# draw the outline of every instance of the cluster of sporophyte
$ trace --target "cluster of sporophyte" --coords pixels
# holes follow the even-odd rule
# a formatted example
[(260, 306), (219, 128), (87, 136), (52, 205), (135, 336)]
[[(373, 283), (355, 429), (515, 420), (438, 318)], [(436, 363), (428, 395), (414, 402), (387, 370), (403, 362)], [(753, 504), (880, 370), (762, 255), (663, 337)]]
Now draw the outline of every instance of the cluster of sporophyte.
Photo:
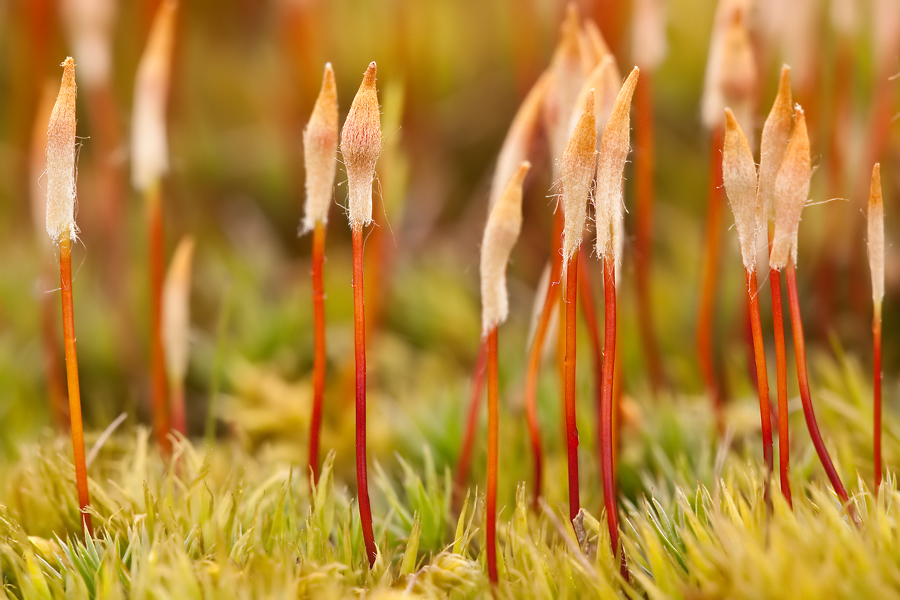
[[(150, 254), (151, 364), (156, 452), (149, 450), (147, 431), (100, 435), (86, 454), (75, 340), (71, 254), (79, 230), (75, 223), (76, 94), (75, 61), (68, 57), (46, 135), (46, 231), (58, 250), (73, 466), (56, 446), (23, 450), (23, 458), (0, 474), (0, 594), (90, 596), (255, 593), (344, 594), (362, 587), (376, 594), (500, 593), (513, 597), (594, 594), (739, 596), (752, 590), (843, 595), (870, 593), (897, 579), (887, 550), (900, 547), (894, 475), (883, 475), (881, 380), (881, 322), (884, 291), (884, 215), (879, 164), (874, 163), (868, 205), (868, 242), (873, 298), (874, 400), (870, 415), (859, 404), (843, 409), (854, 417), (834, 439), (873, 449), (874, 492), (860, 480), (851, 496), (838, 473), (856, 456), (827, 449), (813, 408), (796, 275), (800, 216), (809, 199), (812, 161), (805, 111), (792, 101), (789, 69), (782, 69), (777, 96), (760, 135), (759, 165), (752, 154), (756, 74), (745, 6), (725, 1), (716, 18), (703, 106), (714, 147), (707, 247), (698, 351), (722, 438), (715, 455), (694, 456), (683, 446), (674, 449), (679, 466), (647, 432), (639, 459), (623, 457), (621, 398), (617, 394), (617, 288), (625, 243), (623, 174), (630, 149), (631, 102), (641, 84), (638, 66), (623, 80), (597, 26), (570, 7), (553, 60), (521, 105), (497, 161), (481, 248), (482, 351), (456, 477), (439, 472), (427, 448), (422, 459), (424, 480), (400, 458), (401, 487), (375, 463), (381, 501), (373, 512), (368, 487), (366, 330), (363, 241), (372, 219), (373, 180), (383, 144), (375, 62), (370, 63), (339, 135), (335, 71), (326, 64), (320, 93), (303, 136), (307, 181), (303, 232), (312, 231), (313, 377), (308, 460), (305, 473), (274, 463), (256, 463), (230, 443), (214, 444), (203, 458), (187, 438), (184, 389), (188, 360), (192, 238), (181, 241), (164, 281), (162, 180), (168, 169), (165, 115), (173, 48), (175, 2), (161, 4), (136, 81), (132, 159), (134, 185), (146, 198)], [(511, 513), (497, 506), (501, 469), (518, 467), (526, 458), (501, 456), (498, 329), (510, 315), (506, 270), (523, 226), (523, 197), (538, 139), (546, 139), (557, 193), (552, 244), (528, 354), (525, 404), (534, 486), (518, 483)], [(318, 458), (326, 366), (323, 270), (326, 227), (333, 194), (338, 148), (346, 170), (352, 251), (356, 496), (335, 489), (333, 456)], [(745, 277), (763, 451), (760, 469), (733, 450), (725, 430), (711, 335), (722, 199), (719, 178), (733, 210)], [(542, 478), (546, 452), (535, 405), (537, 380), (554, 313), (558, 317), (559, 404), (563, 411), (566, 485)], [(579, 292), (594, 356), (592, 375), (596, 392), (597, 481), (586, 487), (580, 474), (576, 359)], [(780, 279), (785, 270), (800, 398), (812, 446), (832, 489), (810, 478), (811, 453), (799, 454), (800, 469), (790, 470), (787, 364)], [(768, 263), (774, 328), (781, 496), (770, 494), (774, 441), (757, 272)], [(482, 378), (487, 380), (487, 461), (484, 499), (465, 491)], [(601, 343), (590, 283), (583, 241), (592, 215), (604, 285), (604, 335)], [(624, 465), (651, 498), (621, 494), (619, 478)], [(603, 512), (595, 518), (581, 499), (585, 489), (602, 490)], [(815, 552), (836, 557), (799, 566), (789, 558)], [(654, 423), (689, 430), (688, 420), (663, 414)], [(851, 576), (864, 564), (879, 566), (876, 575), (863, 579)], [(653, 363), (652, 332), (644, 318), (648, 362)], [(550, 492), (567, 500), (566, 510), (548, 505)], [(894, 436), (886, 448), (892, 458), (900, 453)], [(640, 59), (652, 70), (659, 53)], [(56, 397), (57, 420), (65, 414)]]

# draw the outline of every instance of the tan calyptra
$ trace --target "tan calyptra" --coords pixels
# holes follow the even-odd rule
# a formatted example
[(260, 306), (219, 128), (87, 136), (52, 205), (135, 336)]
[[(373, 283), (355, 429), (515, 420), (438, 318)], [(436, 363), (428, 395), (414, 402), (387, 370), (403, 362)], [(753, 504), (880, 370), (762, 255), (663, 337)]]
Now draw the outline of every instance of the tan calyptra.
[(165, 0), (161, 5), (154, 19), (147, 45), (138, 67), (135, 86), (131, 136), (132, 148), (132, 184), (139, 191), (144, 192), (159, 182), (169, 169), (169, 157), (166, 124), (166, 107), (168, 102), (175, 31), (175, 21), (178, 5), (174, 0)]
[(639, 76), (639, 69), (635, 67), (621, 87), (604, 133), (599, 154), (594, 202), (597, 233), (596, 248), (598, 256), (620, 265), (623, 240), (624, 201), (623, 196), (623, 178), (625, 162), (630, 149), (630, 111), (631, 101)]
[(666, 0), (635, 0), (633, 11), (632, 50), (631, 54), (635, 64), (641, 68), (655, 70), (666, 56), (668, 48), (666, 34)]
[(777, 94), (771, 110), (765, 122), (761, 136), (758, 193), (760, 197), (759, 201), (766, 220), (770, 219), (774, 209), (775, 181), (786, 153), (790, 136), (792, 105), (790, 73), (790, 66), (782, 66)]
[(510, 179), (522, 163), (528, 158), (533, 140), (537, 132), (537, 126), (540, 120), (541, 110), (551, 79), (549, 71), (542, 74), (523, 100), (511, 124), (498, 156), (497, 163), (492, 179), (489, 200), (489, 210), (493, 207), (504, 191)]
[(114, 23), (117, 3), (113, 0), (64, 0), (61, 4), (61, 12), (72, 43), (75, 55), (79, 56), (79, 71), (82, 82), (88, 89), (109, 83), (112, 63), (112, 30)]
[(791, 258), (796, 265), (797, 245), (797, 238), (802, 210), (809, 196), (810, 180), (812, 172), (810, 158), (810, 147), (804, 112), (798, 103), (794, 111), (794, 129), (782, 164), (776, 177), (774, 190), (776, 206), (775, 228), (770, 257), (770, 267), (777, 270), (783, 269)]
[(711, 35), (701, 103), (701, 114), (703, 122), (711, 131), (722, 123), (724, 107), (728, 106), (732, 108), (745, 131), (750, 124), (745, 117), (753, 116), (746, 109), (752, 109), (752, 99), (745, 96), (755, 90), (756, 74), (748, 32), (746, 30), (746, 20), (751, 4), (750, 0), (720, 0), (717, 7)]
[(376, 65), (373, 61), (368, 67), (361, 85), (352, 103), (341, 133), (340, 147), (348, 178), (349, 196), (349, 220), (352, 229), (363, 228), (372, 221), (372, 185), (377, 160), (381, 152), (382, 142), (379, 105), (376, 86)]
[[(596, 127), (596, 138), (595, 145), (599, 147), (608, 120), (614, 106), (615, 100), (621, 87), (619, 74), (612, 55), (606, 55), (593, 69), (587, 76), (577, 99), (575, 106), (580, 107), (584, 105), (590, 92), (594, 95), (594, 111)], [(571, 115), (569, 132), (574, 131), (582, 113), (576, 110)]]
[(76, 124), (75, 108), (77, 89), (75, 78), (75, 64), (72, 58), (67, 58), (63, 64), (64, 70), (60, 91), (52, 112), (47, 132), (46, 189), (46, 229), (51, 241), (57, 243), (64, 239), (76, 240), (78, 231), (75, 221), (76, 190), (75, 186)]
[(338, 109), (335, 76), (332, 66), (329, 62), (325, 67), (321, 88), (313, 109), (309, 122), (303, 133), (304, 158), (306, 178), (305, 187), (306, 191), (305, 212), (301, 230), (307, 232), (313, 229), (317, 223), (327, 223), (328, 213), (332, 198), (333, 184), (337, 167), (336, 155), (338, 142)]
[(757, 171), (750, 146), (733, 112), (725, 108), (726, 125), (723, 148), (723, 178), (725, 189), (734, 215), (744, 268), (753, 273), (756, 269), (756, 239), (760, 224), (760, 213), (757, 202)]
[(582, 242), (592, 179), (596, 168), (596, 120), (594, 112), (594, 91), (589, 89), (584, 105), (583, 111), (562, 155), (560, 173), (562, 189), (562, 205), (564, 217), (563, 264), (567, 264), (577, 252)]
[(521, 162), (519, 167), (508, 180), (503, 193), (490, 212), (483, 236), (480, 264), (482, 307), (482, 329), (485, 334), (505, 321), (508, 315), (508, 297), (506, 285), (506, 269), (510, 254), (520, 234), (522, 223), (522, 191), (524, 180), (530, 168), (530, 162)]
[(579, 43), (579, 16), (577, 8), (574, 3), (568, 6), (566, 18), (561, 28), (561, 38), (554, 53), (549, 72), (550, 79), (542, 107), (543, 123), (548, 139), (553, 167), (553, 177), (557, 178), (559, 167), (558, 162), (564, 151), (569, 137), (569, 129), (570, 117), (575, 107), (578, 94), (581, 89), (585, 75)]
[(870, 267), (872, 283), (872, 294), (873, 302), (880, 305), (885, 293), (885, 249), (884, 226), (884, 211), (881, 181), (880, 164), (876, 163), (873, 167), (867, 213), (867, 236), (868, 258)]

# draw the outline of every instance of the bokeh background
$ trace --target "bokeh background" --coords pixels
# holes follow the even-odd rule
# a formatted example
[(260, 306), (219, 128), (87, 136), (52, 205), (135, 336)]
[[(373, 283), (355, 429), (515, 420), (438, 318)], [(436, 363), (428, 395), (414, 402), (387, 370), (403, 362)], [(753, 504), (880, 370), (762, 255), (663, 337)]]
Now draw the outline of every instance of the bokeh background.
[[(342, 120), (369, 61), (377, 61), (385, 150), (379, 162), (374, 229), (367, 240), (370, 333), (370, 446), (376, 457), (432, 446), (442, 465), (454, 463), (479, 336), (478, 254), (493, 163), (518, 104), (549, 61), (566, 5), (561, 0), (237, 0), (227, 1), (181, 2), (169, 117), (172, 169), (164, 185), (167, 257), (181, 237), (192, 234), (197, 242), (192, 293), (192, 340), (187, 402), (190, 435), (203, 436), (211, 409), (215, 435), (233, 437), (253, 451), (291, 461), (305, 461), (312, 357), (309, 237), (298, 237), (304, 182), (301, 136), (327, 61), (336, 71)], [(47, 118), (41, 119), (44, 89), (58, 89), (61, 60), (72, 54), (79, 68), (78, 176), (80, 243), (76, 251), (75, 308), (86, 427), (101, 431), (123, 411), (129, 424), (149, 421), (147, 260), (143, 202), (129, 184), (129, 132), (135, 71), (158, 0), (0, 0), (0, 457), (9, 457), (51, 427), (41, 336), (41, 312), (48, 295), (54, 316), (58, 311), (54, 254), (29, 199), (41, 180), (29, 158)], [(888, 285), (885, 313), (885, 393), (889, 403), (897, 396), (897, 314), (900, 258), (890, 243), (897, 228), (896, 82), (888, 77), (900, 72), (895, 2), (760, 1), (751, 15), (760, 76), (759, 127), (771, 103), (781, 62), (793, 66), (795, 98), (807, 108), (816, 164), (811, 200), (818, 203), (803, 213), (799, 273), (813, 352), (869, 363), (870, 309), (863, 213), (872, 158), (882, 161), (887, 219)], [(706, 410), (694, 343), (709, 176), (709, 133), (701, 124), (699, 106), (715, 3), (707, 0), (671, 0), (667, 4), (667, 55), (653, 77), (656, 156), (652, 299), (669, 394), (695, 396), (699, 412)], [(549, 155), (539, 142), (526, 194), (524, 230), (510, 266), (511, 319), (501, 338), (501, 366), (508, 427), (524, 426), (521, 395), (531, 305), (548, 253), (553, 202)], [(340, 167), (330, 217), (326, 272), (329, 368), (323, 447), (338, 449), (338, 464), (349, 470), (352, 459), (352, 310), (349, 232), (344, 216), (347, 178)], [(751, 398), (737, 236), (724, 230), (716, 342), (731, 398)], [(655, 410), (635, 322), (633, 259), (633, 175), (629, 165), (626, 186), (628, 232), (620, 300), (624, 393), (639, 411)], [(633, 65), (632, 5), (616, 0), (576, 1), (583, 16), (596, 19), (625, 73)], [(87, 26), (74, 23), (67, 11), (80, 2), (108, 5), (109, 75), (90, 80), (91, 56), (80, 56), (77, 41)], [(558, 445), (555, 373), (547, 365), (540, 402), (553, 448)], [(583, 419), (591, 420), (591, 375), (583, 368), (581, 398)], [(592, 263), (596, 291), (602, 289), (598, 262)], [(593, 444), (586, 425), (581, 443)], [(515, 443), (525, 452), (524, 434)]]

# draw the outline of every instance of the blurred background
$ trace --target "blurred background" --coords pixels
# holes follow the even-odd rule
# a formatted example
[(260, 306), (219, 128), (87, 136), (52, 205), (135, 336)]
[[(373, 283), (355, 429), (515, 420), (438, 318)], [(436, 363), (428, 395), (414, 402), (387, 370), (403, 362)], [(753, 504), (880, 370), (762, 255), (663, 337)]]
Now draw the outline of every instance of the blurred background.
[[(373, 230), (367, 241), (367, 309), (370, 322), (370, 445), (378, 457), (396, 449), (418, 452), (427, 440), (443, 464), (454, 464), (480, 332), (478, 256), (494, 162), (519, 102), (549, 62), (567, 4), (561, 0), (233, 0), (181, 2), (168, 118), (172, 169), (163, 186), (167, 258), (185, 234), (197, 240), (191, 302), (191, 354), (187, 385), (188, 429), (202, 437), (211, 410), (215, 436), (233, 436), (253, 451), (292, 461), (305, 461), (311, 392), (312, 328), (309, 269), (310, 237), (297, 237), (305, 194), (301, 136), (328, 61), (335, 68), (342, 122), (368, 62), (377, 61), (385, 150), (378, 164)], [(129, 135), (135, 72), (159, 0), (0, 0), (0, 456), (16, 456), (16, 448), (52, 426), (45, 347), (59, 329), (42, 330), (42, 322), (59, 318), (56, 259), (29, 198), (42, 192), (32, 158), (59, 82), (61, 61), (71, 54), (78, 65), (78, 224), (82, 230), (74, 260), (76, 325), (86, 427), (101, 431), (123, 411), (131, 423), (149, 421), (147, 241), (143, 200), (129, 185)], [(870, 290), (864, 235), (868, 177), (874, 160), (882, 161), (887, 221), (888, 285), (885, 309), (885, 387), (888, 403), (896, 396), (896, 344), (900, 258), (890, 244), (897, 227), (896, 74), (900, 73), (897, 3), (877, 0), (758, 0), (749, 20), (759, 71), (758, 128), (772, 103), (781, 62), (791, 63), (795, 97), (807, 110), (816, 166), (811, 197), (817, 204), (804, 211), (798, 269), (810, 344), (819, 352), (856, 355), (865, 365), (870, 358)], [(709, 181), (709, 134), (700, 121), (700, 99), (715, 3), (709, 0), (665, 1), (667, 55), (654, 73), (655, 187), (651, 280), (654, 330), (663, 359), (666, 395), (693, 396), (701, 412), (706, 405), (694, 344)], [(501, 337), (501, 374), (511, 423), (521, 423), (526, 339), (536, 287), (549, 253), (553, 203), (549, 153), (538, 142), (526, 191), (524, 229), (510, 266), (511, 318)], [(346, 470), (352, 462), (352, 297), (345, 175), (339, 166), (330, 220), (325, 277), (329, 367), (322, 448), (335, 447)], [(742, 275), (735, 232), (723, 228), (715, 338), (729, 397), (752, 399), (742, 312)], [(635, 318), (633, 177), (631, 164), (626, 172), (627, 233), (620, 297), (623, 393), (638, 407), (655, 410)], [(576, 1), (582, 17), (596, 19), (624, 74), (634, 65), (634, 22), (641, 4), (614, 0)], [(549, 423), (558, 419), (555, 371), (547, 366), (540, 408)], [(583, 419), (590, 421), (592, 375), (583, 367)], [(590, 261), (595, 290), (602, 290), (599, 261)]]

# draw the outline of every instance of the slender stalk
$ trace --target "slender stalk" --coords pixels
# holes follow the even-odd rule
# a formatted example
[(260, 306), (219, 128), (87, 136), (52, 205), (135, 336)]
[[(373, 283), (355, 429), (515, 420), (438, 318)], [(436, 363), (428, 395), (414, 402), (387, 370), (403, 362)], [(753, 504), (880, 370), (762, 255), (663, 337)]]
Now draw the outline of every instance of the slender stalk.
[(577, 310), (578, 258), (577, 253), (569, 259), (566, 270), (565, 311), (565, 360), (564, 399), (568, 468), (568, 490), (570, 519), (574, 521), (580, 509), (579, 488), (578, 452), (578, 437), (576, 419), (576, 405), (575, 401), (576, 391), (576, 326)]
[(786, 275), (791, 324), (793, 334), (798, 381), (805, 419), (812, 441), (820, 460), (833, 487), (838, 496), (855, 518), (855, 511), (849, 503), (849, 498), (827, 450), (818, 427), (812, 403), (808, 379), (806, 360), (805, 344), (797, 290), (795, 267), (793, 261), (789, 261), (787, 266)]
[(779, 463), (781, 490), (788, 504), (792, 508), (792, 497), (788, 475), (790, 456), (788, 412), (786, 347), (784, 332), (782, 298), (780, 276), (780, 270), (770, 269), (769, 280), (772, 300), (774, 336), (775, 343), (778, 413)]
[(364, 289), (363, 272), (364, 274), (363, 253), (364, 243), (362, 226), (357, 225), (352, 227), (353, 266), (354, 318), (356, 380), (356, 466), (360, 520), (367, 556), (370, 568), (374, 565), (377, 554), (373, 533), (371, 509), (368, 492), (366, 442), (366, 363)]
[(635, 165), (636, 176), (635, 187), (637, 209), (636, 228), (635, 257), (638, 322), (644, 356), (649, 372), (651, 385), (655, 393), (659, 392), (664, 380), (661, 360), (654, 330), (652, 311), (651, 270), (654, 199), (654, 135), (652, 69), (647, 69), (642, 72), (641, 82), (635, 89), (636, 119), (635, 132), (636, 136)]
[(745, 268), (745, 279), (747, 287), (757, 378), (757, 384), (760, 406), (761, 423), (763, 443), (763, 454), (767, 469), (766, 488), (768, 490), (768, 479), (774, 468), (772, 428), (770, 410), (766, 361), (760, 316), (758, 292), (755, 272)]
[(367, 335), (372, 335), (378, 331), (383, 320), (384, 305), (385, 269), (385, 256), (386, 246), (384, 242), (384, 232), (376, 219), (366, 240), (369, 247), (369, 260), (366, 266), (368, 286), (367, 297), (369, 319), (367, 319)]
[(553, 310), (559, 296), (559, 286), (556, 282), (559, 278), (561, 260), (558, 260), (558, 252), (552, 258), (550, 279), (542, 309), (534, 334), (529, 351), (525, 393), (525, 405), (528, 429), (533, 458), (534, 470), (534, 489), (533, 498), (534, 508), (537, 509), (542, 488), (543, 457), (540, 427), (537, 411), (537, 392), (543, 346), (552, 316)]
[(315, 225), (313, 232), (312, 255), (312, 285), (314, 328), (313, 394), (313, 401), (310, 425), (309, 450), (309, 462), (308, 469), (311, 473), (313, 482), (318, 482), (319, 472), (319, 441), (321, 422), (322, 404), (325, 384), (326, 350), (324, 301), (325, 297), (322, 277), (326, 231), (323, 221), (318, 221)]
[(562, 207), (560, 206), (554, 217), (550, 259), (551, 269), (549, 282), (529, 350), (525, 394), (525, 409), (534, 466), (534, 481), (533, 508), (537, 510), (542, 487), (543, 465), (543, 456), (540, 427), (537, 411), (537, 393), (543, 349), (548, 329), (559, 297), (560, 279), (562, 267), (561, 246), (563, 224)]
[(882, 302), (874, 302), (872, 330), (873, 330), (873, 378), (874, 386), (873, 409), (873, 449), (874, 471), (874, 489), (877, 496), (882, 480), (882, 373), (881, 365), (882, 351)]
[(722, 169), (721, 152), (724, 134), (722, 126), (717, 126), (711, 134), (710, 155), (711, 164), (709, 186), (709, 201), (705, 239), (702, 281), (699, 304), (697, 332), (697, 349), (700, 366), (706, 389), (712, 401), (718, 429), (721, 434), (724, 430), (724, 412), (722, 392), (718, 379), (714, 357), (712, 336), (718, 275), (718, 258), (720, 243), (723, 201), (722, 196)]
[(496, 584), (498, 579), (496, 552), (496, 515), (498, 472), (498, 459), (499, 443), (498, 430), (499, 426), (498, 405), (498, 369), (497, 328), (493, 327), (487, 335), (488, 359), (488, 451), (486, 501), (486, 553), (489, 578), (492, 584)]
[(61, 294), (62, 302), (62, 316), (69, 403), (70, 422), (73, 446), (73, 453), (76, 475), (76, 482), (79, 506), (81, 511), (82, 525), (87, 531), (88, 535), (93, 536), (92, 518), (86, 509), (90, 504), (85, 456), (84, 440), (77, 358), (72, 289), (71, 256), (71, 239), (66, 235), (59, 241)]
[[(605, 333), (604, 348), (605, 352), (602, 370), (602, 404), (600, 436), (602, 445), (601, 460), (604, 500), (611, 545), (613, 553), (618, 553), (620, 549), (614, 457), (613, 422), (613, 389), (614, 385), (617, 311), (616, 300), (616, 282), (614, 261), (604, 256), (603, 260), (604, 280), (604, 327)], [(627, 578), (627, 569), (623, 554), (621, 567), (623, 575)]]
[(160, 187), (159, 182), (147, 188), (145, 200), (147, 208), (149, 251), (150, 315), (152, 402), (157, 443), (166, 455), (172, 450), (168, 436), (170, 430), (169, 413), (167, 402), (167, 380), (161, 324), (162, 298), (164, 271), (164, 240), (162, 206)]
[[(586, 250), (583, 246), (579, 251), (579, 268), (583, 271), (579, 287), (583, 315), (589, 335), (593, 357), (593, 369), (595, 376), (595, 401), (598, 432), (602, 413), (602, 384), (601, 377), (603, 362), (603, 353), (599, 330), (599, 324), (596, 312), (593, 289), (591, 284)], [(598, 456), (602, 456), (602, 443), (598, 436), (596, 449)]]
[[(598, 422), (602, 407), (602, 387), (599, 379), (603, 364), (602, 351), (598, 321), (596, 313), (594, 298), (587, 258), (587, 250), (582, 246), (579, 250), (578, 254), (579, 268), (582, 274), (579, 290), (583, 316), (589, 335), (593, 357), (595, 379), (595, 400)], [(598, 438), (597, 443), (598, 454), (600, 451), (600, 443)]]
[(455, 513), (458, 508), (467, 478), (472, 455), (475, 433), (477, 428), (479, 409), (479, 402), (484, 382), (487, 358), (487, 339), (481, 339), (476, 365), (471, 385), (469, 407), (466, 422), (465, 430), (455, 471), (455, 475), (452, 504)]

